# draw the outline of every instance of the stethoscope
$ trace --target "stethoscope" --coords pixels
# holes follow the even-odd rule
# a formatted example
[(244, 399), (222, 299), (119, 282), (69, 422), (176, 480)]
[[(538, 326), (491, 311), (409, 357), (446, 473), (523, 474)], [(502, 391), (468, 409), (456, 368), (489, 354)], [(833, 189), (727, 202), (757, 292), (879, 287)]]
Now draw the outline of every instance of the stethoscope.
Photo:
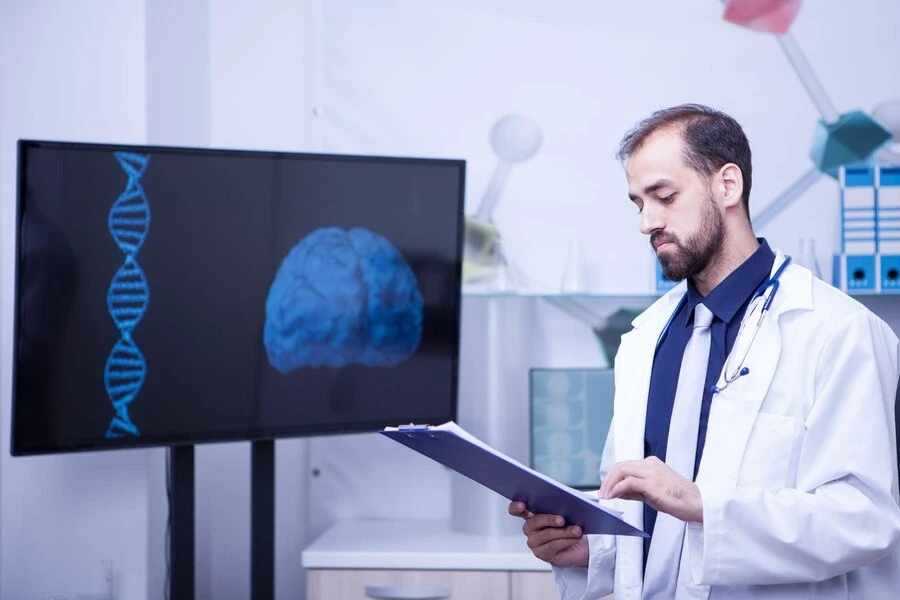
[[(722, 391), (739, 378), (748, 374), (750, 370), (744, 363), (747, 357), (765, 316), (769, 310), (780, 285), (780, 276), (791, 261), (791, 257), (787, 255), (782, 263), (772, 276), (760, 285), (755, 291), (748, 306), (731, 350), (726, 358), (723, 371), (723, 383), (721, 387), (712, 384), (709, 391), (714, 394)], [(656, 346), (657, 351), (676, 316), (687, 302), (687, 293), (682, 298), (660, 334)], [(755, 325), (751, 336), (745, 346), (741, 342), (746, 337), (745, 328), (749, 321), (753, 320), (754, 312), (759, 312), (755, 319)], [(734, 368), (728, 367), (736, 354), (735, 350), (743, 346), (739, 361)]]

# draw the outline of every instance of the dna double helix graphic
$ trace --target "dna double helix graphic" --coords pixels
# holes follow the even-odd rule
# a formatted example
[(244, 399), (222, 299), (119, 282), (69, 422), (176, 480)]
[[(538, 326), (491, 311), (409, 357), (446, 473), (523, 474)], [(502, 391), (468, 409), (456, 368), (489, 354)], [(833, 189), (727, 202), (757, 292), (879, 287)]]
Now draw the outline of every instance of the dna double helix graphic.
[(111, 280), (107, 295), (107, 304), (109, 313), (121, 336), (112, 349), (105, 365), (104, 380), (106, 391), (115, 411), (106, 431), (106, 438), (121, 438), (127, 435), (140, 436), (139, 428), (131, 421), (128, 408), (139, 392), (145, 380), (147, 368), (145, 359), (132, 338), (132, 333), (146, 311), (149, 299), (149, 288), (144, 274), (136, 259), (137, 254), (146, 238), (150, 223), (150, 206), (140, 182), (151, 156), (126, 152), (115, 152), (114, 156), (127, 176), (126, 188), (118, 197), (111, 208), (108, 218), (108, 228), (112, 237), (125, 256), (124, 261)]

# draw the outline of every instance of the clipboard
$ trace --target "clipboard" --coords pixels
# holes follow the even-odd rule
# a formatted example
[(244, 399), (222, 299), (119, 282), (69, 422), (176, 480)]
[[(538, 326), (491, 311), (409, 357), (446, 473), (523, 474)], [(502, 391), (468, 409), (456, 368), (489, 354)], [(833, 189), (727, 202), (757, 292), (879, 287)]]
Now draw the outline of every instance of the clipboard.
[(560, 515), (564, 517), (567, 523), (580, 526), (584, 534), (605, 534), (644, 537), (649, 537), (646, 533), (626, 522), (611, 509), (602, 506), (583, 492), (567, 487), (497, 451), (467, 432), (452, 420), (439, 426), (417, 425), (412, 424), (398, 427), (385, 427), (380, 433), (430, 458), (512, 501), (523, 501), (530, 512)]

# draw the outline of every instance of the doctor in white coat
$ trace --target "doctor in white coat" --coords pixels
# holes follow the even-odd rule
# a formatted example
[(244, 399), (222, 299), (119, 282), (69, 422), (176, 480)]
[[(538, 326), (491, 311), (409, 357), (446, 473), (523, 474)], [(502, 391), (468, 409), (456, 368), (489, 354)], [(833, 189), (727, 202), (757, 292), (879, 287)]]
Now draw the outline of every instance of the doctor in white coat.
[[(709, 406), (704, 446), (695, 477), (681, 475), (656, 457), (645, 455), (648, 396), (656, 351), (689, 286), (684, 281), (640, 315), (622, 339), (615, 361), (614, 418), (603, 459), (600, 497), (624, 510), (624, 520), (643, 528), (645, 503), (683, 528), (680, 544), (664, 562), (674, 571), (668, 591), (648, 593), (658, 582), (646, 582), (642, 538), (585, 534), (556, 515), (533, 515), (521, 502), (510, 503), (509, 513), (524, 518), (523, 530), (533, 554), (552, 565), (561, 598), (566, 600), (655, 598), (873, 600), (900, 598), (900, 516), (894, 403), (900, 374), (898, 339), (889, 327), (863, 305), (813, 276), (808, 269), (790, 262), (743, 316), (747, 322), (730, 349)], [(684, 105), (656, 112), (628, 134), (620, 147), (631, 199), (640, 212), (640, 230), (649, 236), (667, 274), (674, 280), (686, 278), (701, 296), (707, 296), (761, 248), (748, 219), (749, 145), (739, 125), (727, 115), (699, 105)], [(770, 280), (787, 259), (776, 250)], [(759, 322), (759, 308), (775, 287), (768, 310)], [(745, 159), (744, 174), (730, 153)]]

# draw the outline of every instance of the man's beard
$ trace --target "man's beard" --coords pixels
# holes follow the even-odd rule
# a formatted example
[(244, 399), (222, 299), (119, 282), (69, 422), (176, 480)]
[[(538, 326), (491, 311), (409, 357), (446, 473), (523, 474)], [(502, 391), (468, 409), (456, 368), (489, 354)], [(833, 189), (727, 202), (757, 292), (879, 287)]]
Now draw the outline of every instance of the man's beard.
[(665, 253), (658, 255), (664, 277), (671, 281), (679, 281), (695, 275), (705, 270), (717, 255), (723, 243), (725, 236), (724, 220), (711, 198), (709, 198), (708, 209), (703, 215), (698, 232), (683, 243), (676, 236), (661, 231), (653, 233), (650, 241), (654, 248), (663, 241), (671, 243), (675, 248), (671, 248)]

